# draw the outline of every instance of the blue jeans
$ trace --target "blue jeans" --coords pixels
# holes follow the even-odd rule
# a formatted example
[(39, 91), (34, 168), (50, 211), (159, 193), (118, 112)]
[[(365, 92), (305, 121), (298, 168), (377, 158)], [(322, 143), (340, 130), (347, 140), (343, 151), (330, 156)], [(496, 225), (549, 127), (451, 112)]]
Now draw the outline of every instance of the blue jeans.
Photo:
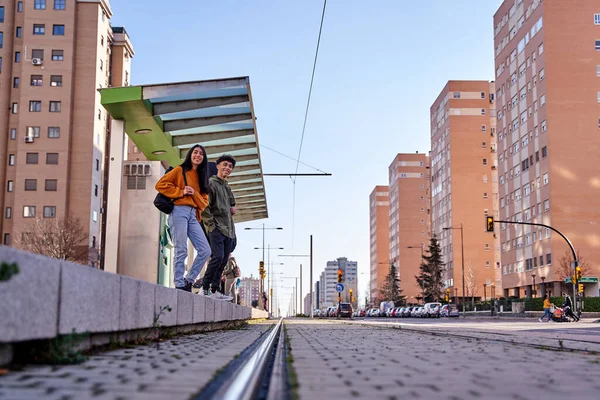
[(544, 314), (540, 319), (544, 320), (542, 319), (547, 316), (548, 317), (548, 321), (550, 321), (552, 316), (550, 312), (550, 308), (544, 308)]
[[(181, 206), (175, 205), (173, 211), (168, 218), (169, 225), (175, 248), (174, 251), (174, 281), (175, 287), (185, 287), (186, 281), (193, 283), (195, 279), (210, 256), (211, 251), (206, 237), (196, 217), (196, 209), (190, 206)], [(198, 253), (187, 276), (184, 280), (185, 266), (185, 261), (188, 255), (188, 248), (187, 243), (188, 237)]]

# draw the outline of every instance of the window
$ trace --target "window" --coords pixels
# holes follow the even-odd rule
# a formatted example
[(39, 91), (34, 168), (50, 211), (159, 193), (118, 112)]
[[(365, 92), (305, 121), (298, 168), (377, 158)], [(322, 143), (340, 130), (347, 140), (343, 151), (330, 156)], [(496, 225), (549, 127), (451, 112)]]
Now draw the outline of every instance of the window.
[(453, 94), (453, 98), (455, 99), (459, 99), (460, 97), (460, 92), (454, 92)]
[(4, 15), (5, 9), (3, 5), (1, 8), (0, 6), (0, 23), (3, 23), (4, 21)]
[(46, 9), (46, 0), (35, 0), (34, 3), (34, 9)]
[(486, 96), (485, 92), (482, 92), (480, 93), (481, 99), (485, 99), (486, 97)]
[(546, 256), (546, 264), (549, 265), (552, 263), (552, 257), (551, 253), (548, 253)]
[(62, 75), (51, 75), (51, 81), (50, 85), (53, 87), (62, 87)]
[(16, 63), (20, 63), (21, 57), (21, 53), (19, 52), (15, 52), (14, 62)]
[(547, 148), (545, 145), (542, 149), (542, 158), (544, 158), (548, 155)]
[(100, 164), (99, 159), (96, 159), (96, 171), (100, 171)]
[(59, 101), (50, 101), (49, 107), (49, 111), (52, 112), (61, 112), (61, 102)]
[(30, 126), (28, 127), (27, 128), (27, 134), (26, 136), (30, 137), (39, 138), (40, 136), (40, 127), (38, 126)]
[(31, 57), (33, 58), (44, 59), (44, 50), (42, 49), (32, 49)]
[(550, 210), (550, 206), (549, 199), (544, 201), (544, 209), (545, 211), (549, 211)]
[(486, 125), (482, 125), (481, 127), (481, 131), (484, 132), (486, 132), (487, 128), (486, 129)]
[(600, 65), (597, 65), (596, 68), (596, 76), (599, 77), (600, 77)]
[(52, 50), (52, 61), (63, 61), (64, 59), (64, 51), (62, 50)]
[(547, 185), (549, 182), (549, 180), (548, 173), (544, 173), (543, 175), (542, 182), (543, 180), (543, 185)]
[(595, 49), (596, 51), (600, 51), (600, 40), (596, 40), (595, 43)]
[(5, 233), (4, 236), (3, 240), (3, 244), (8, 246), (9, 244), (10, 246), (10, 235), (9, 233)]
[(53, 35), (64, 35), (65, 33), (65, 26), (63, 25), (53, 25)]
[(538, 47), (538, 55), (539, 55), (543, 54), (544, 50), (544, 45), (542, 42)]
[(484, 115), (482, 116), (486, 115), (486, 109), (481, 109), (481, 115)]
[(18, 1), (17, 4), (17, 12), (23, 12), (23, 3), (22, 1)]
[(44, 35), (45, 33), (45, 25), (43, 24), (34, 24), (33, 27), (33, 34), (36, 35)]
[(56, 207), (54, 206), (44, 206), (44, 218), (55, 218), (56, 216)]
[(489, 243), (485, 243), (485, 251), (490, 251), (490, 245)]
[(34, 206), (24, 206), (23, 209), (23, 217), (28, 218), (32, 218), (36, 216), (36, 207)]
[(26, 153), (26, 164), (38, 164), (38, 153)]
[(14, 154), (10, 154), (9, 156), (8, 163), (9, 166), (14, 166), (15, 164), (15, 156)]
[(11, 128), (10, 131), (10, 138), (11, 140), (15, 140), (16, 138), (16, 128)]
[(541, 69), (539, 72), (539, 79), (540, 81), (544, 80), (545, 76), (545, 69)]
[(45, 182), (45, 191), (57, 191), (57, 180), (55, 179), (46, 179)]
[(25, 191), (36, 191), (37, 189), (37, 180), (35, 179), (25, 179), (25, 183), (24, 188)]
[(482, 165), (486, 166), (487, 164), (487, 160), (488, 159), (484, 158), (482, 160)]
[(46, 158), (46, 164), (53, 165), (57, 165), (59, 156), (58, 153), (47, 153)]
[(93, 214), (92, 218), (94, 222), (97, 222), (98, 220), (98, 213), (95, 209), (93, 212)]
[(486, 142), (484, 140), (482, 143), (482, 148), (486, 148), (487, 146)]
[(13, 192), (13, 181), (11, 180), (10, 179), (7, 183), (7, 192)]
[[(2, 57), (0, 57), (0, 73), (2, 70)], [(0, 47), (1, 49), (1, 45)]]
[(103, 60), (100, 60), (100, 70), (103, 70)]
[(29, 111), (32, 112), (41, 112), (41, 101), (30, 101), (29, 104)]
[(544, 121), (542, 121), (541, 126), (541, 131), (544, 132), (547, 130), (547, 123), (544, 119)]
[(48, 138), (59, 138), (60, 136), (60, 127), (48, 127)]
[(94, 193), (95, 197), (98, 197), (99, 189), (98, 185), (95, 185), (94, 189)]
[(66, 8), (66, 0), (54, 0), (54, 9), (57, 10), (65, 10)]
[(13, 88), (18, 88), (19, 86), (19, 77), (14, 77), (13, 82)]
[(21, 38), (22, 36), (22, 27), (17, 27), (16, 30), (16, 36), (17, 38)]
[(5, 218), (7, 219), (11, 219), (12, 217), (12, 208), (10, 207), (6, 207), (5, 214)]
[(546, 101), (546, 99), (545, 94), (544, 94), (540, 96), (540, 107), (543, 107), (545, 105)]
[(42, 86), (43, 84), (43, 76), (41, 75), (31, 75), (31, 79), (30, 82), (31, 86)]

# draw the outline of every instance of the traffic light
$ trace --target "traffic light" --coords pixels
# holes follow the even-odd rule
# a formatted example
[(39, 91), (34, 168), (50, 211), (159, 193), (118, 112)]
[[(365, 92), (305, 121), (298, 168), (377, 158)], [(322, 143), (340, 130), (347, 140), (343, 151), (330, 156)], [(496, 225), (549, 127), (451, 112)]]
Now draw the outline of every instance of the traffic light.
[(260, 261), (259, 264), (259, 274), (261, 277), (261, 279), (264, 279), (266, 275), (264, 266), (264, 262), (262, 261)]
[(578, 265), (575, 269), (575, 273), (577, 281), (580, 281), (582, 277), (582, 268), (579, 266)]
[(445, 292), (445, 301), (448, 302), (449, 302), (450, 296), (450, 292), (451, 292), (450, 288), (447, 288)]
[(337, 274), (338, 279), (338, 283), (341, 283), (343, 280), (343, 271), (340, 269), (338, 269)]
[(492, 216), (486, 216), (486, 232), (494, 232), (494, 217)]
[(350, 302), (353, 303), (354, 301), (353, 293), (353, 289), (349, 289), (350, 298)]
[(580, 283), (579, 285), (578, 283), (578, 291), (579, 293), (583, 293), (584, 291), (584, 284)]

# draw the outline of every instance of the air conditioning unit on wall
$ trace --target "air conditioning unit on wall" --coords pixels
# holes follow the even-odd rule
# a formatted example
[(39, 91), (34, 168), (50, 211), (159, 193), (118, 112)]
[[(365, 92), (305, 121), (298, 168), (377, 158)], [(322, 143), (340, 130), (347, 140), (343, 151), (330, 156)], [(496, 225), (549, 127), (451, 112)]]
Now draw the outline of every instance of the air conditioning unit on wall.
[(33, 58), (32, 60), (32, 64), (37, 66), (41, 66), (43, 64), (43, 60), (40, 58)]
[(25, 143), (33, 143), (34, 141), (34, 137), (30, 136), (26, 136), (24, 139)]

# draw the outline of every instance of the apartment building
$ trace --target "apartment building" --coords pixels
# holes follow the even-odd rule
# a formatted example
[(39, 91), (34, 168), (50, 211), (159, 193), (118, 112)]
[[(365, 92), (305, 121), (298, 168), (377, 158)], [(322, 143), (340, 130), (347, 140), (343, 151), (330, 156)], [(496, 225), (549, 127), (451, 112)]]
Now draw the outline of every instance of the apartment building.
[(343, 280), (344, 290), (342, 293), (342, 302), (350, 302), (350, 290), (352, 290), (354, 297), (354, 306), (356, 306), (358, 299), (358, 281), (357, 262), (348, 260), (346, 257), (341, 257), (333, 261), (328, 261), (325, 270), (321, 273), (318, 287), (319, 293), (320, 308), (324, 308), (337, 305), (338, 303), (338, 293), (335, 289), (337, 282), (337, 272), (340, 268), (343, 273)]
[[(415, 278), (418, 274), (422, 256), (421, 249), (427, 247), (431, 232), (430, 187), (431, 180), (430, 171), (430, 159), (428, 155), (417, 152), (413, 154), (398, 154), (389, 167), (389, 251), (389, 258), (398, 269), (402, 293), (409, 303), (416, 303), (421, 295), (421, 290), (417, 284)], [(389, 261), (382, 266), (383, 279), (389, 274)]]
[(241, 283), (239, 289), (240, 305), (251, 306), (254, 301), (257, 302), (259, 301), (260, 291), (260, 279), (252, 277), (245, 277), (241, 278)]
[[(484, 290), (489, 293), (488, 285), (498, 286), (496, 271), (499, 264), (496, 248), (497, 240), (492, 233), (485, 233), (485, 216), (494, 214), (494, 195), (497, 191), (497, 167), (494, 84), (486, 81), (449, 81), (443, 89), (431, 107), (431, 164), (432, 232), (439, 238), (445, 265), (445, 285), (452, 290), (454, 296), (463, 297), (463, 268), (462, 249), (464, 245), (464, 295), (468, 297), (484, 298)], [(461, 243), (461, 228), (464, 241)]]
[(105, 152), (107, 136), (107, 115), (100, 103), (99, 88), (127, 84), (133, 50), (124, 29), (110, 27), (111, 9), (107, 0), (32, 0), (1, 2), (0, 7), (0, 88), (0, 143), (0, 178), (3, 182), (4, 190), (0, 191), (0, 204), (3, 210), (0, 226), (3, 244), (20, 246), (31, 234), (31, 221), (38, 218), (61, 219), (67, 217), (78, 219), (89, 239), (87, 245), (82, 243), (82, 263), (98, 266), (101, 241)]
[(371, 193), (369, 198), (370, 220), (370, 274), (369, 291), (371, 301), (377, 299), (380, 289), (389, 270), (389, 195), (388, 186), (376, 186)]
[[(540, 223), (554, 227), (567, 236), (581, 256), (592, 268), (590, 275), (597, 278), (600, 273), (600, 245), (597, 222), (600, 218), (600, 167), (597, 162), (600, 145), (600, 6), (597, 0), (582, 0), (573, 5), (568, 2), (531, 0), (511, 0), (503, 3), (494, 16), (496, 84), (499, 169), (500, 218), (504, 220)], [(539, 296), (548, 291), (555, 296), (566, 287), (558, 265), (569, 248), (563, 238), (545, 227), (504, 224), (497, 226), (501, 244), (502, 279), (505, 296)], [(586, 295), (599, 296), (598, 283), (585, 283)]]

